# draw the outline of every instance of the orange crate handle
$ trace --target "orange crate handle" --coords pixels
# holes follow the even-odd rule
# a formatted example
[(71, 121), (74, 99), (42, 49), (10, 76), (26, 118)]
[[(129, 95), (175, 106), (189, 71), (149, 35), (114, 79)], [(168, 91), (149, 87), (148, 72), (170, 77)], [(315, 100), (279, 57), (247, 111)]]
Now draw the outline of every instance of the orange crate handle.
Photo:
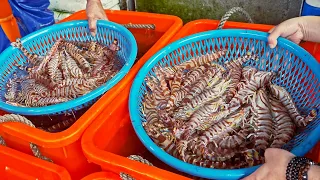
[[(0, 125), (1, 123), (12, 122), (19, 122), (27, 125), (33, 127), (35, 127), (31, 121), (24, 117), (19, 115), (13, 114), (5, 114), (7, 115), (0, 116)], [(30, 142), (30, 147), (34, 156), (40, 159), (45, 160), (50, 162), (54, 162), (51, 159), (42, 155), (37, 145)], [(0, 136), (0, 145), (6, 146), (5, 140)]]
[(243, 8), (239, 7), (233, 7), (233, 8), (226, 12), (224, 16), (221, 19), (218, 25), (217, 29), (222, 29), (226, 22), (230, 17), (233, 13), (238, 12), (239, 12), (244, 15), (247, 20), (251, 23), (254, 23), (252, 19), (249, 14), (249, 13), (246, 12)]

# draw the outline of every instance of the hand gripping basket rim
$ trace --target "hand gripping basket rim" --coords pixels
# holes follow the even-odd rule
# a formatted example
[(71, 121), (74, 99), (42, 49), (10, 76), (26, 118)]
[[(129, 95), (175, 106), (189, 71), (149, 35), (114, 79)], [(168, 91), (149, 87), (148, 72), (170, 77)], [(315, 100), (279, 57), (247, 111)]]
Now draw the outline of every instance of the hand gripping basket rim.
[[(165, 47), (153, 56), (149, 60), (140, 70), (137, 75), (130, 90), (129, 103), (129, 111), (132, 124), (137, 135), (140, 140), (149, 151), (162, 161), (178, 170), (195, 176), (212, 179), (238, 179), (248, 175), (255, 171), (260, 165), (247, 168), (237, 169), (214, 169), (202, 167), (186, 163), (172, 156), (157, 146), (146, 133), (142, 125), (139, 115), (139, 109), (137, 101), (141, 85), (144, 80), (144, 78), (153, 67), (166, 55), (179, 47), (186, 45), (192, 42), (214, 37), (229, 37), (233, 34), (250, 36), (250, 38), (258, 39), (263, 41), (267, 41), (268, 33), (253, 30), (233, 29), (225, 29), (221, 30), (215, 30), (199, 33), (185, 37), (170, 44)], [(312, 55), (299, 46), (284, 38), (280, 37), (278, 39), (278, 45), (290, 50), (296, 55), (300, 57), (309, 67), (318, 79), (320, 79), (320, 64), (316, 61)], [(320, 126), (317, 126), (309, 135), (305, 140), (291, 150), (292, 153), (298, 156), (302, 156), (308, 152), (317, 142), (320, 138), (318, 135), (320, 132)]]
[[(132, 33), (126, 28), (120, 25), (109, 21), (97, 20), (97, 27), (102, 26), (122, 33), (120, 34), (129, 40), (128, 41), (131, 45), (131, 52), (126, 61), (119, 72), (111, 79), (101, 86), (84, 95), (66, 102), (48, 106), (40, 107), (19, 107), (11, 105), (1, 101), (0, 104), (0, 108), (8, 112), (26, 115), (37, 115), (58, 114), (62, 113), (74, 108), (79, 107), (97, 98), (113, 87), (115, 85), (126, 75), (134, 64), (137, 53), (137, 44), (135, 39)], [(47, 34), (58, 30), (62, 30), (66, 28), (75, 27), (79, 25), (88, 26), (87, 20), (77, 20), (73, 21), (57, 24), (41, 29), (26, 36), (20, 39), (23, 44), (34, 39), (39, 35)], [(16, 48), (9, 46), (0, 56), (0, 62), (6, 61), (1, 57), (8, 57), (11, 52)], [(95, 39), (95, 37), (91, 37), (91, 39)]]

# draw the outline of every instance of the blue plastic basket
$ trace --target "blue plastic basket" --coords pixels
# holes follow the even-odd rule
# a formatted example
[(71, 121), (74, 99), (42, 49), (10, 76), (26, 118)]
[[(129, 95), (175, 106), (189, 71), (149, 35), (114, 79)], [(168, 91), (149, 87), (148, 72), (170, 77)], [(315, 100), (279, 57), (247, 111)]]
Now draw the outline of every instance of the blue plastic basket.
[(121, 25), (107, 21), (97, 21), (97, 34), (95, 37), (91, 36), (88, 25), (88, 22), (84, 20), (79, 20), (77, 21), (72, 21), (51, 26), (42, 29), (26, 36), (21, 39), (23, 45), (28, 49), (40, 55), (44, 55), (47, 52), (57, 39), (62, 38), (69, 40), (84, 42), (83, 41), (93, 40), (108, 45), (113, 42), (114, 38), (118, 39), (118, 42), (120, 49), (117, 54), (122, 66), (121, 70), (111, 79), (104, 84), (89, 93), (75, 99), (59, 104), (42, 107), (19, 107), (7, 104), (3, 94), (6, 92), (6, 83), (13, 73), (17, 68), (12, 65), (15, 61), (22, 65), (26, 60), (26, 58), (19, 49), (9, 46), (0, 56), (0, 89), (1, 87), (0, 96), (0, 109), (12, 113), (27, 115), (41, 115), (60, 114), (78, 110), (93, 104), (98, 98), (115, 85), (126, 75), (133, 65), (137, 54), (137, 44), (135, 39), (131, 32)]
[[(262, 58), (257, 62), (250, 61), (245, 65), (251, 65), (261, 70), (278, 72), (278, 76), (273, 83), (280, 85), (286, 88), (292, 96), (299, 110), (309, 111), (313, 108), (320, 109), (320, 64), (306, 51), (299, 46), (283, 38), (278, 38), (278, 46), (274, 49), (270, 49), (267, 42), (268, 33), (250, 30), (228, 29), (226, 30), (217, 30), (200, 33), (189, 36), (179, 40), (165, 47), (151, 58), (142, 68), (137, 75), (133, 83), (130, 94), (129, 105), (130, 115), (134, 129), (137, 135), (147, 149), (163, 162), (180, 171), (199, 177), (213, 179), (237, 179), (245, 177), (255, 171), (259, 166), (247, 168), (228, 170), (230, 169), (213, 169), (201, 167), (186, 163), (170, 155), (156, 145), (147, 134), (142, 125), (142, 121), (146, 121), (141, 111), (143, 95), (146, 91), (145, 77), (154, 74), (153, 67), (158, 66), (175, 66), (197, 55), (204, 54), (213, 49), (220, 50), (225, 48), (229, 50), (227, 54), (230, 58), (223, 57), (218, 60), (221, 63), (229, 59), (233, 59), (245, 55), (248, 50), (252, 50)], [(307, 127), (303, 132), (301, 132), (292, 140), (283, 147), (298, 156), (302, 156), (308, 152), (320, 139), (320, 116), (318, 112), (316, 119), (311, 123)], [(270, 55), (266, 57), (267, 52)]]

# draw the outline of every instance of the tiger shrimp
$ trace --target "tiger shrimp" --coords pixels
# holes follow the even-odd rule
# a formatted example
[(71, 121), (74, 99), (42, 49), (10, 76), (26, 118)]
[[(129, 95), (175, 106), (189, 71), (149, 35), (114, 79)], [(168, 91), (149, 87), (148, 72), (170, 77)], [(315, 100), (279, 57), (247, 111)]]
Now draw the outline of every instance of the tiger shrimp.
[[(240, 159), (239, 153), (241, 155), (243, 151), (244, 150), (229, 150), (218, 148), (214, 148), (217, 153), (217, 154), (216, 158), (213, 158), (214, 160), (207, 159), (202, 157), (203, 156), (198, 156), (189, 151), (185, 151), (185, 158), (183, 159), (185, 162), (199, 166), (210, 168), (215, 168), (224, 169), (228, 168), (229, 169), (235, 169), (244, 167), (248, 165), (248, 161), (243, 161), (241, 157)], [(177, 154), (179, 153), (174, 153), (174, 156), (178, 158), (182, 159), (181, 155)], [(249, 154), (251, 153), (246, 153)]]
[(121, 50), (120, 49), (120, 45), (119, 47), (118, 40), (116, 39), (114, 39), (112, 43), (107, 47), (104, 47), (103, 50), (103, 54), (110, 59), (113, 59), (116, 55), (117, 51)]
[(175, 74), (173, 81), (170, 84), (171, 95), (172, 94), (173, 94), (179, 90), (182, 82), (182, 80), (184, 77), (183, 71), (182, 70), (178, 70)]
[(107, 62), (103, 60), (101, 61), (99, 61), (95, 63), (93, 67), (94, 67), (91, 73), (93, 75), (91, 76), (96, 76), (101, 70), (102, 72), (102, 70), (105, 66), (106, 64), (107, 66)]
[(66, 61), (66, 56), (65, 58), (64, 53), (65, 52), (61, 51), (58, 53), (58, 57), (61, 64), (60, 68), (63, 75), (63, 78), (66, 79), (70, 78), (70, 76), (71, 76), (69, 71), (68, 68)]
[(145, 97), (143, 104), (143, 113), (146, 119), (148, 124), (150, 123), (151, 124), (154, 122), (158, 121), (160, 118), (157, 112), (157, 109), (155, 107), (155, 101), (154, 103), (152, 94), (146, 94)]
[(197, 149), (200, 144), (198, 140), (199, 137), (195, 137), (188, 141), (186, 141), (184, 140), (179, 142), (177, 146), (176, 147), (177, 153), (176, 153), (179, 157), (181, 159), (186, 162), (188, 161), (188, 152), (192, 152), (193, 154), (202, 159), (203, 158), (206, 160), (222, 162), (226, 161), (232, 158), (235, 154), (234, 152), (226, 150), (218, 149), (217, 148), (214, 150), (208, 150), (206, 146), (205, 149), (209, 152), (211, 156), (210, 157), (203, 154), (203, 150), (202, 152), (201, 149)]
[(72, 58), (65, 50), (64, 53), (66, 57), (66, 63), (69, 70), (70, 68), (70, 71), (71, 75), (75, 78), (82, 78), (83, 76), (83, 74), (81, 70), (78, 66), (77, 64)]
[(309, 123), (314, 120), (317, 115), (317, 111), (314, 109), (312, 109), (310, 113), (308, 115), (304, 116), (301, 115), (298, 110), (294, 103), (292, 98), (289, 93), (285, 90), (286, 89), (277, 85), (271, 84), (270, 83), (269, 88), (270, 90), (273, 96), (274, 96), (281, 101), (281, 102), (285, 107), (288, 111), (290, 116), (293, 120), (295, 124), (299, 127), (304, 127)]
[(211, 79), (208, 84), (208, 86), (204, 89), (211, 89), (215, 87), (216, 86), (222, 82), (220, 81), (225, 81), (229, 80), (228, 78), (226, 69), (222, 66), (218, 64), (213, 63), (212, 66), (212, 67), (216, 69), (216, 73), (215, 74)]
[(242, 65), (249, 60), (253, 58), (253, 59), (257, 57), (254, 55), (245, 55), (247, 56), (236, 58), (238, 59), (225, 63), (226, 68), (229, 69), (229, 76), (231, 80), (230, 87), (226, 94), (226, 101), (227, 103), (234, 97), (237, 92), (237, 87), (240, 82), (242, 73)]
[(230, 102), (232, 98), (236, 95), (237, 91), (237, 86), (240, 81), (241, 75), (241, 69), (231, 69), (229, 73), (230, 81), (229, 87), (228, 90), (227, 90), (225, 95), (226, 99), (225, 98), (226, 103)]
[(244, 83), (248, 83), (253, 75), (259, 71), (255, 68), (250, 66), (247, 66), (243, 68), (242, 71), (242, 75)]
[[(183, 79), (183, 75), (182, 71), (178, 70), (180, 71), (177, 71), (175, 76), (171, 84), (171, 93), (168, 98), (170, 103), (167, 104), (166, 108), (168, 111), (176, 104), (171, 102), (174, 102), (178, 94), (181, 93), (180, 89), (181, 83), (182, 77)], [(169, 92), (169, 90), (163, 88), (163, 92)], [(163, 80), (164, 82), (164, 79)]]
[(44, 106), (56, 104), (68, 101), (69, 100), (68, 98), (60, 97), (42, 97), (38, 96), (40, 97), (35, 97), (34, 101), (32, 105), (35, 106)]
[(96, 45), (96, 50), (95, 51), (98, 57), (103, 57), (104, 56), (103, 49), (104, 51), (104, 46), (102, 44), (98, 43)]
[(162, 132), (158, 130), (154, 130), (149, 133), (151, 133), (151, 137), (159, 146), (161, 148), (167, 152), (170, 153), (173, 149), (175, 145), (175, 137), (169, 132)]
[(252, 98), (252, 105), (254, 117), (253, 118), (253, 122), (250, 123), (253, 124), (254, 130), (255, 132), (249, 135), (249, 137), (254, 136), (255, 142), (255, 148), (258, 150), (263, 150), (268, 148), (270, 144), (270, 140), (274, 135), (274, 124), (271, 112), (271, 108), (270, 104), (269, 99), (266, 93), (266, 90), (262, 88), (263, 89), (259, 89), (256, 93), (255, 92)]
[(270, 101), (272, 113), (275, 123), (275, 136), (273, 141), (270, 147), (275, 148), (280, 148), (290, 140), (291, 140), (294, 135), (295, 131), (295, 126), (290, 117), (287, 110), (279, 100), (271, 96), (270, 97)]
[(202, 55), (198, 57), (191, 58), (191, 59), (179, 65), (173, 67), (174, 70), (183, 69), (189, 69), (200, 66), (202, 65), (211, 63), (212, 61), (216, 61), (225, 54), (227, 50), (223, 50), (215, 52), (214, 52), (206, 54), (207, 55)]
[(12, 46), (17, 48), (20, 49), (27, 58), (27, 62), (29, 63), (30, 62), (32, 64), (36, 64), (37, 60), (38, 62), (39, 57), (38, 55), (34, 53), (30, 53), (22, 44), (21, 40), (18, 38), (17, 37), (16, 42), (12, 42), (11, 44)]
[(78, 62), (79, 66), (83, 68), (82, 69), (86, 72), (87, 72), (91, 71), (91, 67), (90, 63), (78, 52), (82, 52), (79, 50), (74, 50), (78, 47), (72, 47), (72, 48), (68, 46), (65, 48), (66, 50), (73, 58), (74, 59)]
[(17, 97), (18, 84), (15, 80), (11, 79), (10, 78), (7, 84), (7, 91), (4, 96), (5, 96), (6, 100), (9, 101), (15, 101), (16, 95)]
[(48, 91), (49, 89), (44, 86), (41, 84), (35, 84), (33, 87), (35, 92), (39, 95)]
[(157, 80), (153, 77), (148, 77), (146, 78), (147, 84), (147, 86), (150, 88), (154, 98), (155, 104), (158, 109), (164, 109), (167, 105), (167, 99), (164, 95), (163, 91), (161, 89), (158, 85), (158, 84)]
[(264, 157), (260, 155), (260, 153), (254, 149), (249, 149), (245, 150), (241, 152), (244, 156), (245, 160), (246, 163), (247, 161), (248, 166), (251, 167), (258, 164), (262, 164), (264, 161)]
[(205, 105), (201, 108), (196, 111), (195, 112), (191, 117), (189, 121), (182, 127), (176, 130), (176, 134), (179, 139), (180, 137), (180, 133), (182, 139), (186, 139), (190, 137), (193, 133), (195, 133), (196, 128), (201, 124), (203, 123), (201, 122), (212, 114), (219, 111), (223, 108), (224, 108), (224, 103), (223, 105), (222, 100), (219, 101), (210, 103)]
[(41, 94), (41, 97), (56, 97), (73, 98), (77, 98), (75, 97), (83, 95), (87, 93), (89, 89), (80, 84), (75, 84), (77, 85), (70, 86), (60, 87), (62, 88), (51, 90), (53, 91), (46, 92)]
[[(246, 106), (242, 107), (238, 112), (237, 110), (241, 107), (228, 107), (227, 105), (222, 108), (221, 107), (221, 111), (211, 114), (210, 117), (207, 118), (195, 129), (199, 131), (204, 131), (206, 130), (213, 125), (218, 122), (229, 116), (234, 118), (239, 116), (239, 119), (241, 116), (242, 120), (240, 121), (243, 121), (250, 115), (251, 110), (250, 106)], [(243, 126), (245, 123), (243, 122)]]
[(116, 40), (115, 38), (112, 43), (109, 45), (108, 49), (109, 49), (114, 52), (121, 50), (120, 49), (118, 42), (117, 38)]
[(58, 86), (58, 87), (62, 87), (75, 85), (80, 84), (87, 87), (96, 86), (93, 81), (95, 80), (90, 79), (92, 80), (91, 82), (89, 78), (89, 80), (77, 78), (67, 78), (69, 79), (65, 79), (60, 82)]
[(60, 60), (59, 53), (55, 53), (53, 57), (48, 63), (48, 73), (50, 78), (53, 79), (55, 78), (57, 70), (58, 70), (59, 63), (61, 59)]
[(47, 53), (42, 61), (36, 69), (36, 71), (40, 74), (44, 73), (46, 70), (46, 68), (45, 68), (50, 60), (51, 60), (58, 51), (58, 49), (63, 40), (64, 39), (58, 39), (53, 45), (49, 51)]
[(193, 84), (189, 87), (187, 88), (190, 88), (190, 92), (187, 94), (183, 100), (184, 103), (182, 104), (185, 105), (187, 103), (192, 101), (193, 97), (195, 97), (200, 94), (204, 91), (205, 87), (207, 87), (209, 83), (211, 78), (216, 74), (216, 70), (214, 68), (210, 68), (209, 70), (208, 68), (206, 72), (201, 78), (200, 80)]
[(204, 159), (199, 159), (193, 160), (196, 159), (192, 156), (190, 157), (188, 157), (186, 162), (193, 162), (193, 164), (203, 167), (211, 168), (226, 169), (237, 169), (245, 166), (248, 164), (244, 161), (242, 161), (238, 159), (236, 160), (230, 159), (223, 161), (215, 161)]
[(200, 66), (196, 68), (191, 70), (192, 71), (188, 72), (186, 79), (184, 79), (183, 83), (182, 81), (182, 86), (184, 87), (189, 86), (195, 82), (205, 73), (206, 67), (204, 66)]
[[(214, 125), (212, 126), (208, 129), (204, 131), (200, 137), (196, 137), (196, 139), (192, 139), (188, 141), (184, 140), (180, 142), (178, 147), (183, 157), (183, 150), (189, 147), (191, 151), (199, 156), (207, 157), (211, 158), (211, 159), (215, 157), (215, 154), (213, 154), (206, 149), (208, 143), (212, 142), (218, 147), (217, 143), (218, 144), (223, 138), (223, 137), (227, 136), (229, 133), (234, 131), (233, 128), (241, 125), (241, 124), (244, 119), (245, 118), (244, 113), (240, 112), (230, 117), (218, 122)], [(187, 143), (192, 143), (190, 144)]]
[(227, 69), (231, 70), (232, 69), (237, 69), (242, 68), (242, 65), (248, 61), (252, 59), (257, 60), (258, 60), (258, 56), (256, 55), (250, 54), (252, 53), (248, 53), (244, 56), (242, 56), (236, 59), (225, 63), (224, 65)]
[(179, 108), (177, 112), (174, 115), (175, 118), (188, 118), (197, 110), (201, 107), (201, 104), (205, 104), (216, 99), (217, 99), (222, 96), (227, 89), (230, 82), (231, 81), (228, 81), (222, 80), (218, 85), (211, 89), (207, 89), (199, 95), (195, 97), (191, 100), (191, 102), (186, 103), (183, 107)]
[(97, 43), (98, 42), (91, 41), (93, 42), (89, 42), (88, 46), (88, 50), (93, 52), (96, 51)]
[(231, 136), (228, 136), (222, 139), (219, 143), (219, 147), (226, 149), (230, 149), (235, 148), (243, 144), (247, 139), (247, 137), (250, 133), (251, 132), (250, 127), (249, 125), (245, 125), (240, 131), (236, 132), (237, 133)]
[(174, 75), (176, 71), (171, 67), (163, 67), (162, 66), (161, 71), (165, 77), (166, 80), (173, 79), (174, 77)]
[(233, 97), (229, 103), (232, 106), (236, 106), (240, 104), (249, 103), (247, 102), (251, 99), (248, 97), (252, 97), (255, 92), (260, 88), (264, 87), (271, 82), (271, 80), (275, 77), (275, 73), (271, 72), (258, 71), (258, 72), (253, 75), (248, 83), (244, 85), (244, 87), (240, 89), (239, 90), (235, 96)]
[(40, 75), (37, 73), (30, 73), (29, 76), (29, 78), (31, 78), (35, 80), (36, 83), (37, 81), (37, 83), (45, 85), (45, 86), (50, 88), (53, 89), (56, 85), (55, 83), (50, 81), (47, 76), (41, 75)]
[(174, 107), (174, 106), (178, 107), (182, 102), (182, 101), (187, 94), (188, 94), (189, 90), (190, 89), (184, 88), (182, 87), (179, 91), (175, 92), (168, 101), (167, 104), (166, 108), (167, 107)]
[[(156, 77), (158, 80), (160, 84), (160, 86), (162, 90), (165, 97), (169, 97), (170, 95), (170, 91), (168, 87), (167, 82), (166, 83), (165, 78), (160, 67), (156, 67), (155, 70)], [(175, 85), (176, 83), (178, 87), (179, 82), (181, 82), (181, 78), (182, 74), (178, 75), (176, 78)], [(172, 88), (172, 93), (173, 93), (177, 90), (173, 89)]]

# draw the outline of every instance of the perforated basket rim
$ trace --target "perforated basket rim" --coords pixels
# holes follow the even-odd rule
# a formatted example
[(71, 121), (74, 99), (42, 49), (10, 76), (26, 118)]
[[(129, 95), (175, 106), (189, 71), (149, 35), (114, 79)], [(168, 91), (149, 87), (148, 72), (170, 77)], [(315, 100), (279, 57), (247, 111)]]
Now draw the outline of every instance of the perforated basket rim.
[[(213, 30), (189, 35), (166, 46), (150, 58), (139, 71), (134, 80), (130, 90), (129, 101), (129, 113), (133, 127), (139, 139), (150, 152), (162, 161), (178, 170), (195, 176), (212, 179), (236, 179), (241, 178), (250, 174), (262, 165), (260, 165), (247, 168), (235, 169), (215, 169), (202, 167), (187, 163), (179, 159), (172, 156), (157, 146), (147, 134), (142, 125), (139, 115), (139, 108), (137, 99), (138, 99), (140, 89), (145, 77), (152, 68), (164, 57), (178, 48), (196, 41), (198, 41), (210, 38), (226, 37), (230, 37), (234, 34), (240, 35), (244, 34), (246, 38), (252, 38), (267, 42), (268, 37), (268, 33), (254, 30), (234, 29), (224, 29), (220, 30)], [(280, 46), (291, 51), (304, 62), (305, 62), (314, 74), (320, 81), (320, 65), (311, 54), (296, 44), (284, 38), (280, 37), (278, 39), (278, 46)], [(302, 156), (308, 152), (317, 142), (320, 138), (317, 134), (320, 134), (320, 126), (317, 126), (309, 135), (305, 140), (291, 150), (292, 153), (298, 156)]]
[[(0, 108), (8, 112), (26, 115), (43, 115), (61, 113), (80, 106), (85, 104), (102, 95), (110, 89), (120, 81), (129, 71), (133, 65), (135, 61), (137, 54), (137, 44), (135, 39), (132, 33), (126, 28), (116, 23), (104, 20), (97, 20), (97, 27), (101, 26), (106, 27), (109, 29), (115, 30), (122, 34), (126, 38), (128, 39), (128, 43), (130, 43), (132, 48), (130, 54), (121, 69), (113, 78), (109, 80), (104, 84), (97, 88), (87, 94), (66, 102), (48, 106), (40, 107), (19, 107), (7, 104), (1, 101), (0, 104)], [(78, 25), (87, 26), (88, 28), (88, 20), (74, 20), (76, 21), (71, 21), (57, 24), (44, 28), (30, 34), (20, 39), (23, 44), (36, 38), (40, 35), (46, 34), (67, 28), (73, 27), (77, 27)], [(1, 57), (8, 57), (14, 48), (15, 47), (10, 46), (0, 54), (0, 63), (7, 60)]]

